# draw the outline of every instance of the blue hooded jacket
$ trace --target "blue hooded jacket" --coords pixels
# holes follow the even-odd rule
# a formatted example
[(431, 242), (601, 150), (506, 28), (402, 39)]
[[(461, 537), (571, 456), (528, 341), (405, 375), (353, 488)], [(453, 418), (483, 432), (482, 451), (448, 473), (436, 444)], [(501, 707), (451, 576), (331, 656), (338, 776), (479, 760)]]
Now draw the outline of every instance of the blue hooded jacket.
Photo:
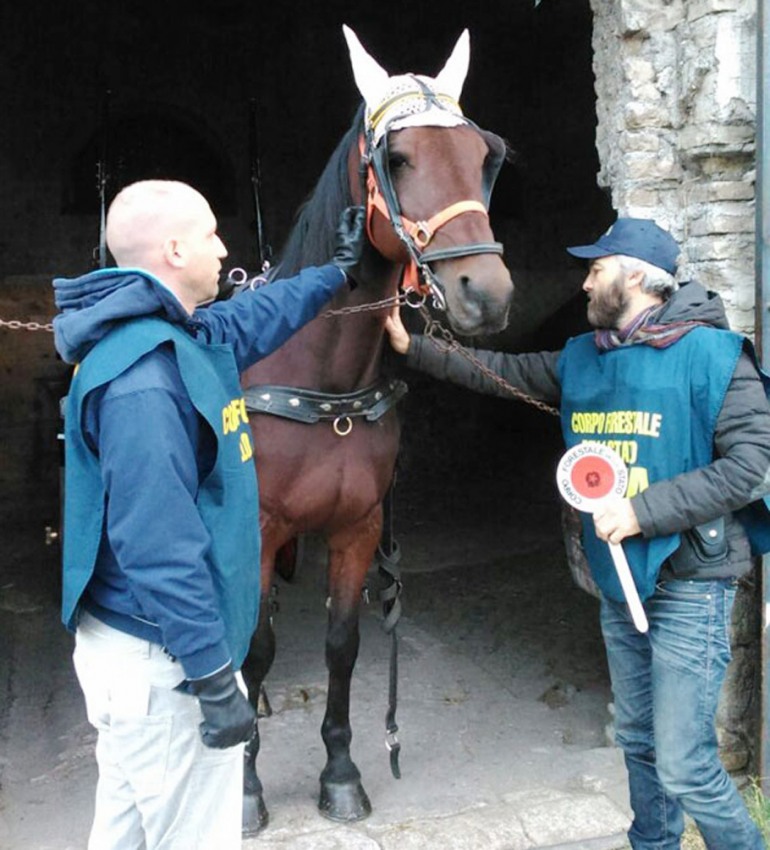
[[(111, 366), (100, 357), (100, 349), (125, 354), (127, 366), (105, 383), (97, 382), (82, 400), (79, 423), (67, 422), (67, 429), (98, 461), (104, 505), (99, 503), (93, 569), (81, 597), (64, 600), (63, 618), (70, 629), (76, 625), (76, 608), (81, 605), (116, 628), (160, 644), (180, 660), (189, 679), (207, 676), (231, 660), (240, 665), (243, 649), (234, 647), (222, 614), (217, 571), (212, 569), (212, 552), (217, 550), (216, 534), (203, 518), (200, 503), (208, 475), (220, 462), (221, 442), (190, 394), (190, 377), (182, 374), (179, 348), (209, 350), (229, 360), (232, 378), (224, 393), (240, 395), (237, 374), (255, 361), (271, 353), (314, 316), (347, 279), (335, 265), (305, 269), (297, 275), (188, 314), (170, 290), (143, 270), (103, 269), (78, 278), (54, 280), (56, 302), (61, 312), (54, 320), (56, 348), (67, 363), (84, 363), (83, 372), (94, 372), (87, 355), (102, 340), (106, 341), (93, 354), (107, 375)], [(122, 345), (132, 346), (132, 328), (156, 330), (168, 326), (167, 338), (154, 347), (123, 352)], [(68, 526), (65, 495), (65, 574), (68, 537), (79, 544), (79, 529)], [(257, 511), (250, 521), (258, 528)]]

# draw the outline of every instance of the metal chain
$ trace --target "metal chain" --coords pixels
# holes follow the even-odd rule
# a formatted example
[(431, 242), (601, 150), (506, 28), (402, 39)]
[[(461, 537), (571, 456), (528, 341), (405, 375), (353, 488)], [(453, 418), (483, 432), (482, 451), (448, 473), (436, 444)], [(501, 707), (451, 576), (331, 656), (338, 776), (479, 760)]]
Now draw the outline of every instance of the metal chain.
[(325, 318), (329, 318), (337, 316), (349, 315), (362, 312), (376, 311), (387, 308), (391, 308), (397, 305), (419, 306), (409, 302), (409, 293), (400, 293), (396, 295), (376, 302), (370, 302), (360, 305), (344, 307), (338, 309), (328, 310), (321, 314)]
[[(450, 331), (441, 325), (439, 321), (432, 318), (424, 303), (415, 303), (409, 300), (409, 293), (401, 293), (379, 301), (327, 311), (322, 314), (326, 318), (380, 310), (398, 305), (406, 305), (419, 310), (425, 322), (425, 334), (434, 346), (440, 347), (437, 337), (440, 333), (448, 349), (456, 351), (473, 365), (494, 383), (510, 394), (542, 411), (558, 416), (560, 411), (546, 403), (532, 397), (510, 384), (480, 361), (458, 342)], [(53, 323), (24, 322), (17, 320), (4, 320), (0, 318), (0, 327), (17, 330), (53, 332)]]
[(41, 331), (53, 332), (53, 323), (48, 323), (42, 324), (34, 321), (24, 322), (17, 320), (11, 320), (7, 321), (0, 318), (0, 327), (5, 327), (14, 330)]
[[(344, 307), (338, 309), (325, 311), (321, 316), (328, 318), (364, 312), (371, 312), (393, 307), (397, 305), (407, 305), (413, 307), (417, 307), (424, 303), (424, 299), (418, 304), (411, 302), (408, 293), (402, 293), (379, 301), (366, 303), (361, 305)], [(32, 331), (53, 331), (53, 323), (42, 324), (35, 322), (24, 322), (16, 320), (7, 321), (0, 318), (0, 327), (5, 327), (16, 330), (21, 329)]]
[(436, 348), (446, 350), (436, 336), (440, 334), (449, 350), (455, 351), (466, 359), (494, 383), (510, 394), (542, 411), (556, 416), (560, 415), (559, 410), (540, 400), (534, 398), (510, 384), (484, 364), (467, 349), (460, 344), (449, 330), (442, 326), (438, 320), (434, 320), (426, 308), (421, 307), (420, 312), (425, 323), (425, 329), (424, 334)]

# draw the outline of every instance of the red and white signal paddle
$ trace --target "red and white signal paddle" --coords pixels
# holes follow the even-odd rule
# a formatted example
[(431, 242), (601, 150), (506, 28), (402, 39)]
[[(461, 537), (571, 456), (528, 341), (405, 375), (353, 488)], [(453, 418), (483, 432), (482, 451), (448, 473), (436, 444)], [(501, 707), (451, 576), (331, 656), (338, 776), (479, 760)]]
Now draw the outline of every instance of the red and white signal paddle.
[[(614, 497), (622, 498), (625, 494), (628, 476), (624, 462), (614, 450), (599, 442), (583, 442), (568, 450), (562, 457), (557, 468), (557, 483), (560, 494), (568, 504), (581, 511), (594, 514), (606, 499)], [(622, 544), (608, 542), (610, 553), (634, 623), (639, 632), (647, 632), (649, 626)]]

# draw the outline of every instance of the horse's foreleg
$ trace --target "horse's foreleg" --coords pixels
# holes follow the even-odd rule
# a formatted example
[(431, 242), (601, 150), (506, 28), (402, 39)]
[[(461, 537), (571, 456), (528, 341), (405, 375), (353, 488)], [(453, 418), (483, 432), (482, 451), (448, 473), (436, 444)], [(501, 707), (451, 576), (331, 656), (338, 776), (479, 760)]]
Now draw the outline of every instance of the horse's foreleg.
[(327, 762), (320, 776), (321, 787), (319, 805), (321, 813), (333, 820), (354, 822), (371, 814), (371, 805), (360, 780), (360, 773), (350, 756), (352, 733), (349, 717), (351, 679), (359, 648), (359, 611), (362, 587), (380, 534), (382, 514), (378, 511), (357, 527), (355, 534), (348, 529), (343, 538), (330, 538), (329, 585), (330, 598), (326, 650), (326, 664), (329, 672), (327, 706), (322, 726), (322, 735), (327, 751)]
[[(258, 625), (251, 642), (249, 652), (242, 669), (243, 676), (252, 705), (257, 709), (262, 684), (272, 664), (275, 653), (275, 638), (270, 619), (269, 599), (266, 593), (262, 594)], [(244, 776), (242, 830), (244, 836), (254, 835), (268, 824), (269, 814), (264, 802), (262, 784), (256, 772), (256, 760), (260, 745), (258, 721), (254, 724), (254, 732), (251, 739), (246, 745), (244, 755)]]

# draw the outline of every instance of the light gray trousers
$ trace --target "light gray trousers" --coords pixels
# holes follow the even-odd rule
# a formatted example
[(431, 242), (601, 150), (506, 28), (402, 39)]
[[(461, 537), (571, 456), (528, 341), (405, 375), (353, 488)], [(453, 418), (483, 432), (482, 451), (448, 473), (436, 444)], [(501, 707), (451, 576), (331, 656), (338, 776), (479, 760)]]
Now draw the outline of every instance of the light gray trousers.
[(115, 630), (84, 612), (77, 627), (74, 665), (85, 697), (88, 719), (98, 732), (96, 751), (98, 774), (94, 820), (87, 850), (240, 850), (243, 761), (243, 745), (221, 750), (204, 747), (198, 729), (202, 717), (197, 698), (173, 690), (184, 678), (183, 668), (158, 646)]

